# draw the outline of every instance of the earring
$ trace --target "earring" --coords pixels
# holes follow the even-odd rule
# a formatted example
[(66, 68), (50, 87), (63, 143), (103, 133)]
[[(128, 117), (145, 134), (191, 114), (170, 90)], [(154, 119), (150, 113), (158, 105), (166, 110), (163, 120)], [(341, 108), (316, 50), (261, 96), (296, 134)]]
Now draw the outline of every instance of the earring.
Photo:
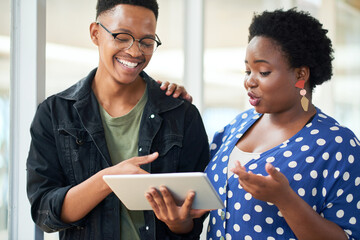
[(307, 92), (304, 88), (305, 82), (305, 80), (299, 80), (295, 85), (295, 87), (302, 89), (300, 91), (300, 95), (302, 96), (301, 101), (301, 105), (304, 111), (307, 112), (308, 110), (309, 104), (309, 100), (305, 97), (307, 96), (305, 96)]

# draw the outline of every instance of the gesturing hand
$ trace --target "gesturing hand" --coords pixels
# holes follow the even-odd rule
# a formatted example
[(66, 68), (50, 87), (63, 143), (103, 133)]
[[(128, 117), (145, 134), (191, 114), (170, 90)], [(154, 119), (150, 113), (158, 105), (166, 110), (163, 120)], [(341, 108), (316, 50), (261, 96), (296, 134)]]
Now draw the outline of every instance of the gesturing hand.
[(149, 163), (153, 161), (158, 158), (158, 153), (156, 152), (149, 155), (138, 157), (134, 157), (127, 160), (123, 161), (112, 167), (111, 168), (111, 173), (108, 174), (147, 174), (149, 173), (139, 167), (139, 166)]
[(191, 191), (188, 193), (186, 198), (182, 206), (177, 206), (173, 197), (165, 186), (161, 186), (159, 189), (161, 194), (155, 188), (151, 188), (145, 195), (151, 206), (157, 218), (165, 223), (169, 228), (173, 232), (179, 234), (184, 234), (190, 232), (193, 228), (193, 218), (199, 218), (209, 210), (199, 210), (191, 209), (195, 196), (195, 192)]
[(269, 163), (266, 164), (265, 168), (269, 176), (260, 176), (252, 173), (251, 171), (247, 172), (245, 168), (238, 162), (235, 163), (235, 168), (231, 169), (231, 171), (238, 175), (240, 184), (244, 190), (248, 192), (255, 198), (264, 201), (270, 202), (276, 205), (281, 201), (285, 200), (288, 193), (292, 190), (286, 177), (282, 173), (275, 169), (275, 167)]

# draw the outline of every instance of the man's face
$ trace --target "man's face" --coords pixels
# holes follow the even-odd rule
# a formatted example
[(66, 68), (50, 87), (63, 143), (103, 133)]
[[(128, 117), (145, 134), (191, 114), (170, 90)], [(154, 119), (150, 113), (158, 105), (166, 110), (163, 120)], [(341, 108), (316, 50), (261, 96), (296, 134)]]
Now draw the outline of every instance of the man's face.
[[(92, 33), (93, 37), (95, 35), (97, 40), (95, 43), (98, 47), (99, 51), (99, 66), (98, 71), (102, 77), (108, 78), (109, 77), (121, 84), (130, 84), (134, 82), (140, 73), (148, 64), (153, 54), (147, 55), (143, 54), (139, 47), (139, 42), (135, 41), (129, 49), (119, 49), (113, 36), (102, 27), (97, 24), (95, 34)], [(113, 33), (126, 33), (130, 34), (136, 39), (141, 39), (146, 37), (155, 38), (156, 24), (156, 19), (154, 13), (150, 10), (143, 7), (126, 4), (120, 4), (108, 11), (103, 13), (98, 17), (98, 21), (108, 30)]]

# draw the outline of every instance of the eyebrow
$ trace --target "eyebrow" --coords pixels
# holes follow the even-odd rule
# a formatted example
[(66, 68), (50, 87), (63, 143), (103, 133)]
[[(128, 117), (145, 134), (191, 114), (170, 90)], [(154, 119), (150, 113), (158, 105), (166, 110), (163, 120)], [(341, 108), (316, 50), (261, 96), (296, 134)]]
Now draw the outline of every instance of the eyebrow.
[[(252, 62), (255, 63), (265, 63), (269, 64), (271, 63), (265, 60), (259, 59), (261, 60), (256, 60)], [(245, 59), (245, 63), (248, 63), (247, 59), (246, 61)]]
[[(114, 31), (112, 32), (115, 33), (124, 33), (124, 32), (126, 33), (133, 34), (130, 30), (123, 28), (119, 28)], [(155, 39), (156, 38), (155, 35), (148, 34), (146, 35), (140, 39), (145, 38), (151, 38)]]

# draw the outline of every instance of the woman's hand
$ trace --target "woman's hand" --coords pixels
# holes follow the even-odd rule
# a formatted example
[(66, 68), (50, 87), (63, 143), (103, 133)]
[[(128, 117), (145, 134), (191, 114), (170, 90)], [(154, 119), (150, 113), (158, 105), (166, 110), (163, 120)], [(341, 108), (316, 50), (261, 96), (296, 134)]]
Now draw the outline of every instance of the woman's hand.
[(159, 87), (163, 90), (166, 90), (166, 95), (170, 96), (171, 94), (174, 98), (178, 98), (180, 96), (191, 103), (192, 101), (193, 100), (191, 95), (187, 93), (186, 89), (183, 86), (175, 84), (176, 83), (169, 83), (168, 81), (164, 82), (158, 80), (157, 82), (162, 85)]
[(282, 201), (286, 200), (286, 198), (292, 190), (286, 177), (282, 173), (275, 169), (275, 167), (269, 163), (266, 164), (265, 168), (269, 176), (260, 176), (252, 173), (251, 171), (247, 172), (245, 168), (237, 161), (235, 164), (235, 168), (230, 170), (238, 175), (240, 184), (244, 190), (248, 192), (255, 198), (263, 201), (270, 202), (276, 205)]
[(195, 218), (199, 218), (209, 210), (199, 210), (191, 209), (195, 196), (195, 192), (191, 191), (188, 193), (186, 198), (182, 206), (177, 206), (171, 194), (165, 186), (161, 186), (159, 189), (161, 193), (161, 195), (156, 188), (151, 188), (145, 195), (151, 206), (157, 218), (165, 223), (169, 228), (173, 232), (177, 234), (183, 234), (188, 233), (192, 230), (194, 225), (193, 220)]

